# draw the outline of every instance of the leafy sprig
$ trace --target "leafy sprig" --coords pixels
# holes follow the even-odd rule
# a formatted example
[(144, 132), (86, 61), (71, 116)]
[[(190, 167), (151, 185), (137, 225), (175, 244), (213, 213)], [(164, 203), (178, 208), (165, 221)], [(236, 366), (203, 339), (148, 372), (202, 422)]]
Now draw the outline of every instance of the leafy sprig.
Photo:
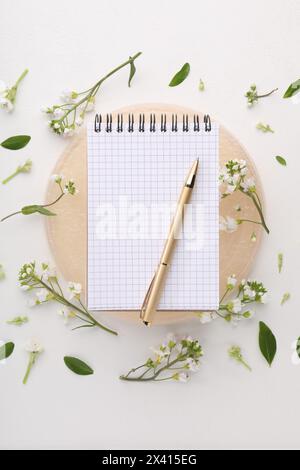
[(247, 370), (251, 372), (252, 370), (252, 369), (245, 360), (242, 353), (241, 348), (238, 346), (233, 346), (229, 349), (228, 353), (230, 358), (234, 359), (235, 361), (244, 366)]
[(82, 289), (80, 283), (69, 282), (68, 288), (69, 296), (68, 300), (62, 288), (55, 270), (51, 269), (47, 263), (42, 263), (38, 270), (35, 261), (27, 264), (23, 265), (19, 273), (19, 281), (21, 289), (28, 292), (35, 292), (36, 294), (31, 303), (32, 306), (40, 305), (52, 301), (56, 302), (62, 305), (66, 308), (65, 314), (69, 317), (75, 318), (81, 321), (83, 324), (72, 329), (97, 327), (117, 336), (117, 333), (109, 328), (98, 322), (86, 308), (81, 299), (81, 293)]
[(65, 195), (69, 195), (73, 196), (78, 193), (74, 182), (72, 179), (64, 183), (63, 182), (63, 176), (59, 175), (53, 175), (52, 178), (54, 182), (58, 185), (60, 191), (59, 195), (55, 199), (55, 200), (50, 203), (42, 205), (38, 205), (36, 204), (25, 206), (20, 210), (10, 214), (1, 219), (1, 223), (2, 222), (16, 215), (31, 215), (37, 213), (44, 216), (56, 216), (56, 214), (48, 209), (48, 208), (53, 206), (59, 202)]
[(189, 373), (198, 371), (200, 364), (200, 359), (203, 355), (203, 351), (198, 341), (189, 337), (178, 340), (171, 334), (166, 342), (160, 345), (158, 349), (154, 349), (154, 356), (147, 359), (145, 363), (132, 369), (125, 375), (121, 375), (120, 379), (124, 381), (136, 381), (140, 382), (144, 381), (166, 381), (170, 380), (182, 382), (186, 382), (189, 378)]
[(24, 79), (28, 72), (28, 69), (25, 69), (24, 71), (17, 80), (15, 84), (9, 88), (4, 82), (0, 82), (0, 108), (4, 109), (8, 112), (11, 112), (14, 108), (18, 88), (22, 80)]
[(32, 166), (32, 162), (29, 158), (23, 165), (19, 165), (14, 172), (2, 181), (2, 184), (6, 184), (19, 174), (24, 173), (29, 173), (31, 170)]
[(129, 88), (136, 71), (135, 60), (141, 55), (141, 51), (136, 54), (129, 57), (129, 59), (117, 67), (100, 79), (91, 87), (85, 91), (79, 92), (72, 90), (67, 90), (63, 92), (62, 98), (63, 104), (56, 104), (50, 107), (46, 107), (43, 111), (50, 117), (49, 126), (53, 132), (59, 135), (69, 136), (73, 135), (74, 131), (83, 124), (86, 113), (94, 109), (95, 99), (98, 92), (102, 84), (111, 76), (123, 68), (129, 65), (130, 69), (128, 84)]

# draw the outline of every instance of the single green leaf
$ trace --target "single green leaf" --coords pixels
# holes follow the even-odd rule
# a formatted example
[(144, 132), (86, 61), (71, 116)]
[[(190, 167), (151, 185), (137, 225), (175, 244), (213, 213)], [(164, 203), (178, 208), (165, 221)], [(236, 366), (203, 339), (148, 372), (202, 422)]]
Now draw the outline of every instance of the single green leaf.
[(297, 353), (300, 359), (300, 336), (297, 341), (296, 348)]
[(284, 95), (283, 98), (289, 98), (293, 96), (300, 91), (300, 79), (298, 79), (289, 86)]
[(21, 317), (23, 316), (18, 316), (10, 320), (6, 321), (7, 324), (12, 325), (20, 326), (28, 322), (29, 320), (27, 316)]
[(271, 367), (277, 351), (277, 343), (276, 339), (274, 335), (270, 329), (264, 322), (260, 322), (259, 325), (259, 342), (260, 350), (262, 354), (268, 363), (270, 367)]
[(181, 69), (176, 73), (172, 79), (169, 84), (170, 87), (174, 87), (179, 85), (180, 84), (186, 79), (190, 72), (190, 65), (189, 63), (185, 63)]
[(276, 156), (276, 158), (277, 162), (283, 166), (287, 166), (287, 162), (286, 161), (283, 157), (279, 156)]
[(130, 72), (128, 82), (128, 87), (132, 86), (131, 85), (131, 82), (136, 72), (136, 68), (134, 63), (134, 59), (131, 58), (133, 57), (129, 57), (130, 61)]
[(0, 281), (4, 280), (6, 276), (4, 268), (2, 264), (0, 264)]
[(27, 135), (16, 135), (18, 136), (13, 136), (7, 139), (0, 144), (2, 147), (11, 150), (16, 150), (20, 149), (24, 147), (28, 144), (31, 139), (31, 137)]
[(291, 295), (289, 292), (285, 292), (287, 293), (284, 293), (281, 301), (281, 306), (283, 305), (290, 299)]
[(79, 359), (78, 358), (66, 356), (64, 359), (65, 365), (73, 372), (78, 375), (92, 375), (94, 372), (88, 365)]
[(278, 256), (278, 272), (281, 273), (283, 266), (283, 253), (279, 253)]
[(21, 211), (23, 215), (30, 215), (35, 213), (39, 213), (46, 216), (55, 216), (56, 214), (50, 211), (44, 207), (39, 205), (30, 205), (22, 208)]
[(14, 349), (14, 343), (10, 342), (8, 342), (0, 347), (0, 360), (6, 359), (7, 358), (13, 353)]
[(205, 84), (203, 80), (201, 79), (200, 79), (198, 87), (199, 91), (203, 92), (204, 90), (205, 92)]

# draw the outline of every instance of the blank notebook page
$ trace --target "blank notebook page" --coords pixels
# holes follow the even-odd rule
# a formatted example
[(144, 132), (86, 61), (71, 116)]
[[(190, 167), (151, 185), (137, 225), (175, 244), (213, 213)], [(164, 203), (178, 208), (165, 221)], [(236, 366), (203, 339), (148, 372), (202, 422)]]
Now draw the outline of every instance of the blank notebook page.
[(183, 132), (180, 122), (176, 133), (170, 130), (151, 132), (146, 127), (145, 132), (129, 132), (126, 128), (119, 134), (113, 124), (112, 132), (103, 131), (96, 133), (91, 125), (88, 131), (88, 308), (92, 310), (135, 310), (140, 309), (150, 282), (158, 265), (172, 217), (164, 211), (171, 205), (175, 206), (192, 163), (199, 157), (199, 168), (192, 196), (184, 217), (183, 236), (177, 240), (159, 305), (159, 309), (174, 310), (213, 310), (219, 307), (219, 242), (218, 141), (219, 133), (217, 124), (212, 124), (211, 132), (205, 132), (203, 124), (198, 131)]

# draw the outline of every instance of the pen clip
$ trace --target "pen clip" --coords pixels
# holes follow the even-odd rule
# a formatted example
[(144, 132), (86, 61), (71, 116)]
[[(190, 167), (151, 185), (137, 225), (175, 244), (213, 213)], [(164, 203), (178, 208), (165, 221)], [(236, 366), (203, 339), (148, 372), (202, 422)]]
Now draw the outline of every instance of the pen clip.
[(157, 273), (156, 271), (151, 281), (147, 291), (142, 305), (140, 311), (140, 318), (143, 319), (143, 313), (147, 305), (149, 297), (151, 293), (152, 289)]

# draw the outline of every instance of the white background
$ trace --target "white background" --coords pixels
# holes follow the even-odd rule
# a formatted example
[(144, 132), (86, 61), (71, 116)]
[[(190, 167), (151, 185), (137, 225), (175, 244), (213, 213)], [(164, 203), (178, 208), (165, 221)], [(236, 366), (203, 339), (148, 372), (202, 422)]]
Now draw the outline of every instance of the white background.
[[(147, 102), (162, 102), (190, 106), (209, 113), (229, 128), (246, 147), (255, 160), (264, 184), (271, 235), (265, 238), (252, 274), (265, 283), (270, 291), (270, 303), (257, 314), (273, 328), (278, 340), (278, 355), (271, 370), (260, 355), (257, 342), (258, 318), (243, 323), (236, 329), (220, 321), (202, 327), (197, 320), (174, 327), (173, 331), (199, 337), (206, 353), (200, 373), (188, 383), (133, 384), (120, 382), (117, 376), (147, 358), (149, 347), (161, 341), (171, 327), (149, 329), (120, 321), (110, 322), (120, 331), (117, 339), (99, 331), (70, 332), (56, 314), (57, 308), (53, 305), (31, 311), (26, 306), (27, 296), (16, 288), (17, 272), (22, 263), (31, 260), (51, 259), (43, 222), (40, 217), (16, 218), (1, 226), (0, 262), (6, 267), (7, 280), (0, 284), (1, 312), (0, 340), (13, 340), (16, 344), (15, 354), (1, 367), (0, 448), (99, 448), (106, 449), (165, 448), (228, 449), (251, 448), (299, 448), (299, 424), (300, 368), (291, 363), (291, 344), (300, 334), (299, 289), (300, 234), (299, 213), (299, 125), (300, 105), (281, 98), (289, 83), (299, 78), (300, 9), (298, 0), (272, 0), (244, 2), (238, 0), (142, 1), (88, 0), (81, 2), (54, 0), (49, 2), (2, 0), (0, 26), (1, 79), (11, 83), (26, 66), (31, 70), (19, 89), (16, 110), (10, 116), (1, 111), (1, 140), (11, 135), (25, 133), (32, 135), (32, 143), (20, 152), (1, 151), (1, 179), (28, 156), (35, 160), (32, 175), (22, 175), (5, 187), (0, 188), (1, 217), (25, 204), (42, 201), (48, 178), (56, 161), (67, 142), (49, 133), (40, 110), (40, 106), (54, 104), (63, 88), (85, 89), (105, 73), (139, 50), (144, 51), (136, 64), (138, 70), (131, 89), (127, 89), (127, 70), (105, 83), (96, 108), (104, 113), (124, 105)], [(38, 336), (45, 348), (26, 386), (21, 383), (28, 359), (22, 345), (30, 336)], [(62, 358), (67, 354), (80, 356), (93, 366), (96, 375), (89, 377), (77, 377), (65, 368)], [(280, 91), (251, 110), (247, 109), (244, 93), (254, 81), (263, 92), (279, 86)], [(227, 358), (227, 348), (234, 343), (241, 345), (254, 370), (252, 375)], [(174, 72), (187, 60), (191, 65), (191, 75), (180, 87), (171, 89), (167, 85)], [(4, 323), (9, 317), (30, 314), (30, 323), (18, 329)], [(259, 120), (270, 123), (276, 131), (274, 135), (263, 135), (254, 128)], [(284, 252), (284, 271), (277, 275), (277, 254), (280, 250)], [(293, 297), (283, 308), (278, 305), (284, 291), (290, 291)], [(286, 169), (275, 163), (274, 155), (284, 155), (289, 163)], [(208, 88), (201, 94), (197, 89), (200, 76)]]

